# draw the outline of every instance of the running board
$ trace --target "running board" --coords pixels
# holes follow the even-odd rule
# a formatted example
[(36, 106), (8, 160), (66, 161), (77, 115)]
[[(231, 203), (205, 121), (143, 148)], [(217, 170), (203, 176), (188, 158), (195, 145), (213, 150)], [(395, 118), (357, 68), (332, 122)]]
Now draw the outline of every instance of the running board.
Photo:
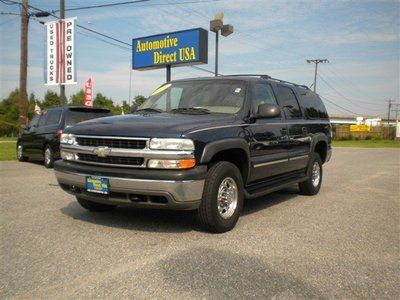
[(274, 180), (267, 181), (263, 183), (254, 184), (246, 187), (244, 192), (246, 199), (252, 199), (260, 197), (265, 195), (285, 188), (290, 186), (307, 180), (308, 176), (307, 177), (303, 171), (301, 174), (295, 174), (288, 176), (284, 179), (282, 177)]

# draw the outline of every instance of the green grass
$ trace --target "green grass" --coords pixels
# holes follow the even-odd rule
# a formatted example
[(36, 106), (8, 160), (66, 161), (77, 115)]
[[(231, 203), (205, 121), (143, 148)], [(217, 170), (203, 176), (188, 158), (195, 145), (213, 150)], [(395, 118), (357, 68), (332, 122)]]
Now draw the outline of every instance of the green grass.
[(0, 161), (12, 160), (16, 160), (16, 139), (10, 139), (0, 138)]
[(400, 141), (388, 140), (360, 140), (358, 141), (353, 140), (349, 141), (333, 141), (333, 147), (353, 147), (372, 148), (400, 148)]
[(0, 137), (0, 142), (5, 141), (15, 141), (18, 139), (15, 137)]

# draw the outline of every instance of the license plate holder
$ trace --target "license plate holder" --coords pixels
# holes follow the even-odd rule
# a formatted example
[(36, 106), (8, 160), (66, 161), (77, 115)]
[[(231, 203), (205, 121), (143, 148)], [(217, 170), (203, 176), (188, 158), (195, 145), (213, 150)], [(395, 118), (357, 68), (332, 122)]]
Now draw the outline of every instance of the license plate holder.
[(109, 194), (109, 180), (110, 179), (101, 177), (95, 176), (90, 176), (86, 177), (86, 190), (89, 192), (103, 194)]

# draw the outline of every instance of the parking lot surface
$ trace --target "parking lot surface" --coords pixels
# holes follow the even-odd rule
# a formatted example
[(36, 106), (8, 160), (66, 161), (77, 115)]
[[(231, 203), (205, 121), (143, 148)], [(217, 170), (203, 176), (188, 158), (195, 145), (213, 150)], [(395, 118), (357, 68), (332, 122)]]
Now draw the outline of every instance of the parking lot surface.
[(224, 234), (210, 234), (201, 230), (196, 224), (190, 212), (159, 211), (122, 208), (106, 213), (91, 213), (80, 207), (73, 197), (63, 192), (58, 186), (52, 170), (45, 169), (41, 164), (10, 162), (0, 162), (0, 298), (118, 298), (122, 297), (149, 298), (294, 298), (330, 298), (339, 297), (398, 298), (400, 294), (400, 218), (399, 163), (400, 151), (396, 149), (373, 149), (335, 148), (331, 162), (325, 165), (324, 180), (320, 193), (315, 197), (299, 196), (295, 187), (254, 200), (246, 202), (243, 214), (234, 230)]

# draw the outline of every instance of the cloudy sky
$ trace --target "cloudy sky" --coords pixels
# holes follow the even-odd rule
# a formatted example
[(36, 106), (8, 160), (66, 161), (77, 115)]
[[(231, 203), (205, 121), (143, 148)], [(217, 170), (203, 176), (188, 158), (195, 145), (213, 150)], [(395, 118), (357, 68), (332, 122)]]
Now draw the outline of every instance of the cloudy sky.
[[(71, 11), (65, 12), (68, 17), (76, 16), (79, 24), (129, 43), (131, 38), (198, 27), (208, 29), (209, 21), (218, 10), (224, 13), (224, 22), (234, 25), (235, 33), (227, 38), (221, 38), (220, 49), (220, 74), (244, 73), (259, 73), (310, 86), (313, 81), (314, 66), (306, 63), (306, 59), (328, 58), (329, 64), (320, 64), (317, 88), (331, 114), (385, 115), (387, 108), (386, 99), (399, 100), (399, 13), (400, 1), (366, 1), (362, 0), (344, 1), (329, 1), (228, 0), (151, 0), (146, 2), (113, 7)], [(145, 71), (130, 71), (131, 51), (129, 47), (100, 37), (79, 28), (76, 39), (77, 49), (78, 84), (66, 88), (68, 96), (82, 88), (87, 77), (93, 74), (96, 92), (101, 92), (119, 102), (129, 99), (129, 79), (132, 75), (132, 96), (139, 94), (148, 95), (165, 80), (165, 70)], [(2, 15), (0, 21), (0, 98), (6, 97), (10, 91), (18, 86), (20, 48), (20, 20), (18, 15)], [(32, 19), (29, 24), (28, 91), (42, 98), (47, 88), (43, 81), (44, 37), (43, 25)], [(172, 69), (172, 79), (211, 75), (189, 67), (181, 67)], [(65, 0), (67, 9), (77, 7), (123, 1), (119, 0)], [(50, 11), (58, 9), (59, 0), (28, 0), (31, 6)], [(201, 66), (210, 70), (214, 69), (214, 34), (209, 34), (209, 64)], [(19, 5), (7, 5), (8, 0), (1, 0), (0, 13), (20, 13)], [(52, 17), (41, 19), (47, 21)]]

